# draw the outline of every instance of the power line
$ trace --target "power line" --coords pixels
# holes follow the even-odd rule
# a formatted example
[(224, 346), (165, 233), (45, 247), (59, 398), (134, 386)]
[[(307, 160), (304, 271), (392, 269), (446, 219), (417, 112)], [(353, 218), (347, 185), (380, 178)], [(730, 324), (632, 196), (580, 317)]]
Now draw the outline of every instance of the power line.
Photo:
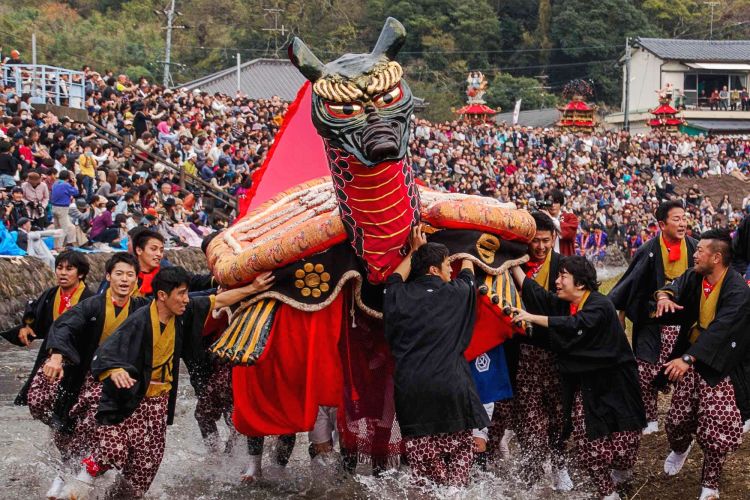
[(584, 61), (580, 62), (562, 63), (540, 65), (520, 66), (495, 67), (483, 68), (470, 68), (467, 70), (444, 70), (422, 69), (418, 71), (425, 73), (452, 74), (453, 73), (465, 73), (468, 71), (480, 71), (484, 72), (499, 71), (521, 70), (526, 69), (540, 69), (556, 67), (564, 67), (584, 65), (606, 63), (611, 63), (618, 62), (618, 59), (605, 59), (607, 60)]
[[(398, 55), (438, 55), (461, 54), (509, 54), (528, 53), (589, 50), (613, 48), (624, 48), (624, 44), (616, 44), (612, 45), (585, 46), (569, 47), (562, 47), (545, 49), (539, 48), (515, 49), (493, 50), (479, 50), (463, 51), (459, 50), (447, 51), (400, 51)], [(212, 46), (198, 46), (179, 44), (174, 44), (171, 46), (185, 49), (239, 51), (244, 52), (266, 53), (267, 49), (246, 48), (240, 47)], [(341, 54), (337, 51), (322, 50), (312, 50), (316, 54)], [(139, 44), (138, 45), (145, 46), (145, 44)]]

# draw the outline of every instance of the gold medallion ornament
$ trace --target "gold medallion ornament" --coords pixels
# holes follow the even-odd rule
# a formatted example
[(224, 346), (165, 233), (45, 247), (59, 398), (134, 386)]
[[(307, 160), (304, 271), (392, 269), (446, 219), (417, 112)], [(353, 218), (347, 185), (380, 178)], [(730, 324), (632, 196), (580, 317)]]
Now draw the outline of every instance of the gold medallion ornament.
[(323, 264), (319, 264), (305, 263), (303, 267), (295, 271), (295, 287), (299, 289), (302, 296), (307, 297), (319, 298), (325, 293), (330, 292), (330, 286), (329, 282), (331, 278), (330, 274), (326, 272)]
[(476, 245), (476, 249), (479, 256), (486, 264), (492, 265), (494, 261), (496, 253), (500, 246), (500, 240), (494, 235), (487, 233), (483, 233), (478, 240)]

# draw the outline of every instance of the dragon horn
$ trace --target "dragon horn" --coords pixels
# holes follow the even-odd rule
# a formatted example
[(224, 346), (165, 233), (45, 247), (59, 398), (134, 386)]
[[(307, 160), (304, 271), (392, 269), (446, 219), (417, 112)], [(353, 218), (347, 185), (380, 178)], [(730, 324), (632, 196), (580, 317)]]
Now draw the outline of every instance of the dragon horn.
[(288, 56), (291, 62), (295, 65), (302, 75), (310, 81), (314, 83), (323, 75), (324, 69), (324, 65), (311, 51), (300, 38), (295, 37), (288, 48)]
[(392, 17), (388, 17), (384, 25), (374, 48), (372, 54), (376, 56), (385, 55), (390, 61), (394, 59), (405, 42), (406, 38), (406, 30), (402, 23)]

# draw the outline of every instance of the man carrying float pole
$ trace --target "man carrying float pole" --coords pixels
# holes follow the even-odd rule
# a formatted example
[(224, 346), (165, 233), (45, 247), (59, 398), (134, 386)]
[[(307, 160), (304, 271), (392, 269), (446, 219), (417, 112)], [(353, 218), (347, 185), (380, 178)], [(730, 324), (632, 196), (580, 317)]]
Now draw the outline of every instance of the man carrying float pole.
[(556, 354), (562, 382), (562, 397), (565, 420), (563, 438), (572, 437), (577, 464), (590, 476), (602, 500), (616, 500), (621, 498), (616, 490), (619, 483), (629, 481), (637, 456), (641, 431), (646, 421), (638, 381), (637, 367), (634, 356), (611, 301), (597, 291), (599, 285), (593, 264), (580, 255), (561, 259), (555, 293), (551, 293), (526, 276), (519, 266), (512, 269), (514, 279), (521, 289), (525, 307), (545, 311), (541, 314), (533, 314), (514, 307), (515, 321), (525, 321), (548, 329), (551, 349)]
[(462, 355), (471, 342), (477, 296), (472, 262), (464, 259), (458, 276), (452, 280), (447, 248), (442, 244), (428, 243), (420, 227), (414, 227), (411, 234), (410, 251), (386, 282), (383, 310), (386, 336), (395, 360), (394, 384), (396, 412), (412, 472), (419, 477), (429, 479), (439, 484), (467, 485), (473, 458), (472, 429), (482, 429), (488, 426), (489, 420), (477, 392), (468, 363)]
[[(96, 428), (95, 413), (101, 393), (101, 384), (90, 375), (91, 360), (98, 346), (108, 338), (131, 313), (149, 303), (147, 299), (131, 297), (137, 284), (138, 262), (131, 254), (120, 252), (113, 255), (105, 265), (105, 277), (109, 285), (105, 293), (91, 297), (75, 305), (53, 325), (48, 336), (47, 349), (51, 353), (42, 370), (50, 384), (59, 383), (61, 388), (54, 403), (53, 428), (53, 438), (64, 459), (81, 458), (92, 449), (96, 440)], [(65, 483), (59, 474), (47, 493), (47, 498), (57, 498), (61, 493)]]
[[(523, 469), (529, 483), (535, 482), (541, 476), (544, 459), (551, 458), (553, 465), (553, 481), (555, 489), (569, 491), (574, 487), (564, 463), (564, 447), (560, 445), (563, 426), (562, 390), (556, 356), (551, 350), (549, 332), (546, 328), (537, 327), (533, 335), (520, 338), (518, 367), (516, 379), (517, 392), (516, 397), (516, 420), (523, 423), (518, 426), (517, 435), (522, 450), (521, 459), (524, 464)], [(554, 293), (561, 256), (553, 250), (556, 239), (556, 228), (552, 218), (541, 212), (533, 212), (537, 232), (529, 245), (529, 261), (522, 266), (526, 276), (550, 293)], [(534, 308), (532, 302), (526, 306), (529, 312), (544, 312)]]
[(167, 426), (173, 421), (178, 385), (179, 359), (191, 351), (202, 349), (200, 337), (205, 322), (212, 309), (231, 306), (249, 295), (267, 290), (273, 280), (269, 273), (260, 274), (252, 284), (212, 296), (192, 298), (188, 296), (189, 275), (183, 268), (174, 266), (160, 270), (153, 279), (152, 286), (155, 298), (149, 307), (145, 307), (130, 316), (97, 350), (92, 363), (92, 374), (102, 382), (102, 393), (96, 416), (98, 424), (98, 442), (93, 454), (83, 461), (84, 468), (75, 481), (64, 488), (63, 497), (82, 499), (91, 492), (95, 478), (112, 467), (121, 469), (131, 497), (142, 497), (149, 488), (158, 470), (163, 456)]

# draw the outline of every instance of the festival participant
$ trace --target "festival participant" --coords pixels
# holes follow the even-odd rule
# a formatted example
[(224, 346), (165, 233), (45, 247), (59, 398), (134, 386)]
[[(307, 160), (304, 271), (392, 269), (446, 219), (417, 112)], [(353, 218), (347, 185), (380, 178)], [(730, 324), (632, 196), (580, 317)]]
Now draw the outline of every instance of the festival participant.
[[(148, 230), (142, 230), (133, 236), (132, 246), (134, 255), (138, 258), (140, 269), (138, 276), (138, 293), (143, 296), (153, 296), (152, 281), (161, 268), (164, 255), (164, 237), (160, 234), (154, 231)], [(189, 290), (194, 291), (209, 289), (214, 287), (213, 279), (209, 273), (208, 275), (190, 275)]]
[[(136, 285), (138, 266), (137, 260), (128, 253), (120, 252), (113, 255), (105, 265), (105, 278), (109, 284), (107, 291), (80, 302), (53, 324), (47, 339), (47, 349), (51, 353), (41, 371), (49, 384), (59, 383), (61, 388), (54, 403), (53, 428), (53, 438), (65, 462), (74, 457), (81, 458), (92, 449), (96, 438), (96, 422), (94, 416), (101, 392), (101, 384), (90, 375), (91, 360), (97, 347), (133, 312), (149, 303), (147, 299), (131, 297)], [(59, 473), (47, 493), (47, 498), (58, 498), (65, 483)]]
[(648, 424), (642, 433), (649, 434), (658, 431), (658, 420), (657, 405), (659, 389), (669, 392), (669, 386), (665, 383), (659, 384), (662, 365), (670, 359), (679, 331), (679, 325), (660, 325), (649, 317), (649, 304), (653, 299), (654, 293), (684, 273), (688, 268), (693, 266), (693, 256), (697, 242), (686, 234), (687, 225), (685, 211), (680, 200), (664, 201), (655, 212), (661, 232), (659, 236), (648, 241), (638, 250), (625, 273), (608, 295), (620, 313), (620, 320), (624, 324), (625, 316), (633, 322), (632, 346), (637, 360), (642, 394)]
[(606, 253), (606, 249), (608, 242), (608, 236), (606, 232), (604, 232), (601, 224), (597, 223), (593, 226), (593, 231), (589, 236), (585, 246), (585, 254), (595, 263), (602, 263)]
[(525, 321), (548, 329), (551, 350), (556, 354), (562, 382), (564, 427), (563, 439), (571, 435), (577, 463), (591, 477), (601, 498), (611, 500), (620, 499), (616, 489), (617, 485), (630, 479), (637, 456), (641, 430), (645, 424), (645, 416), (639, 388), (636, 362), (612, 302), (597, 291), (599, 286), (594, 265), (581, 256), (570, 256), (560, 261), (555, 293), (547, 291), (534, 280), (527, 277), (518, 266), (512, 269), (514, 279), (521, 289), (524, 303), (529, 309), (545, 311), (538, 315), (514, 307), (515, 321)]
[(112, 467), (120, 469), (132, 497), (142, 497), (150, 486), (159, 468), (163, 455), (167, 425), (172, 425), (178, 387), (179, 359), (191, 350), (201, 350), (200, 335), (207, 317), (214, 308), (228, 307), (252, 294), (262, 292), (271, 286), (273, 279), (270, 273), (262, 273), (250, 285), (222, 292), (216, 296), (188, 297), (189, 274), (182, 267), (174, 266), (159, 271), (152, 282), (155, 297), (150, 306), (131, 314), (97, 350), (92, 363), (92, 374), (102, 382), (102, 392), (96, 416), (98, 424), (98, 442), (92, 455), (83, 460), (84, 467), (74, 482), (65, 487), (63, 497), (81, 499), (90, 493), (96, 477)]
[(76, 304), (92, 295), (83, 282), (89, 271), (89, 263), (84, 254), (70, 250), (59, 253), (55, 259), (55, 276), (57, 284), (44, 292), (34, 301), (29, 302), (23, 316), (23, 325), (1, 333), (3, 337), (16, 345), (29, 347), (35, 338), (44, 339), (29, 377), (16, 398), (15, 404), (21, 406), (28, 404), (31, 416), (50, 426), (53, 406), (57, 391), (58, 382), (50, 383), (41, 372), (41, 368), (48, 356), (47, 335), (54, 321)]
[[(247, 443), (249, 455), (248, 465), (242, 474), (241, 478), (242, 482), (251, 483), (258, 480), (262, 475), (262, 461), (263, 447), (265, 439), (262, 437), (247, 437)], [(275, 460), (277, 465), (284, 467), (287, 465), (293, 451), (294, 446), (296, 442), (296, 434), (280, 435), (276, 449), (276, 455)]]
[[(551, 350), (549, 334), (546, 328), (538, 327), (532, 336), (520, 337), (519, 357), (516, 384), (517, 419), (524, 424), (518, 426), (517, 432), (524, 472), (529, 483), (533, 483), (541, 476), (543, 461), (551, 458), (553, 466), (553, 482), (555, 489), (569, 491), (574, 487), (564, 463), (564, 449), (561, 441), (563, 422), (562, 394), (556, 356)], [(556, 238), (556, 228), (551, 218), (542, 212), (533, 212), (537, 232), (528, 247), (529, 260), (523, 267), (525, 275), (547, 291), (554, 292), (561, 256), (553, 250)], [(533, 303), (528, 303), (527, 310), (533, 313), (544, 312), (533, 307)]]
[(575, 244), (579, 221), (577, 216), (571, 212), (563, 212), (563, 206), (565, 202), (565, 196), (563, 192), (559, 190), (553, 190), (547, 200), (548, 206), (547, 212), (554, 222), (559, 237), (555, 241), (554, 251), (564, 256), (575, 255)]
[(750, 215), (745, 215), (737, 229), (733, 239), (733, 268), (750, 283)]
[(394, 382), (396, 414), (405, 443), (406, 453), (414, 475), (442, 484), (463, 485), (468, 483), (473, 456), (472, 429), (482, 429), (488, 426), (489, 420), (480, 400), (463, 353), (470, 343), (475, 314), (476, 300), (475, 280), (471, 261), (463, 260), (458, 276), (452, 281), (448, 249), (441, 244), (427, 242), (421, 227), (414, 227), (410, 239), (411, 250), (387, 280), (383, 304), (385, 335), (395, 360)]
[(737, 450), (742, 441), (743, 416), (748, 419), (748, 379), (750, 338), (747, 334), (747, 326), (750, 319), (750, 290), (742, 277), (729, 268), (732, 258), (731, 239), (727, 230), (708, 230), (702, 234), (694, 256), (695, 266), (658, 292), (655, 316), (669, 324), (680, 323), (681, 329), (671, 361), (666, 363), (664, 373), (676, 386), (666, 421), (666, 429), (671, 451), (664, 464), (664, 470), (669, 475), (676, 475), (683, 467), (695, 437), (703, 451), (703, 462), (700, 500), (719, 499), (719, 485), (723, 466), (729, 454)]

